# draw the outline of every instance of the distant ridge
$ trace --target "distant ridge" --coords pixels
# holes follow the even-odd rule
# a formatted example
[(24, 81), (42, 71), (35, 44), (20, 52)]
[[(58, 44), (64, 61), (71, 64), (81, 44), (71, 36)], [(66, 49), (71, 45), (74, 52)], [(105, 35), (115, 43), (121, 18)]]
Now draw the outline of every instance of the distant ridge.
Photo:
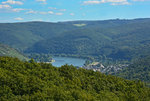
[(90, 21), (80, 21), (58, 22), (59, 23), (51, 22), (39, 22), (35, 21), (31, 22), (13, 23), (0, 23), (0, 43), (7, 44), (12, 47), (17, 49), (22, 52), (29, 53), (62, 54), (84, 55), (99, 56), (109, 57), (113, 59), (130, 59), (136, 56), (139, 56), (148, 54), (150, 50), (150, 45), (149, 47), (148, 42), (150, 39), (150, 18), (141, 18), (137, 19), (112, 19), (108, 20)]
[(125, 19), (115, 18), (117, 19), (112, 19), (98, 20), (75, 20), (61, 21), (54, 22), (46, 21), (32, 21), (18, 22), (0, 22), (0, 24), (7, 24), (20, 23), (39, 23), (37, 22), (42, 23), (65, 23), (78, 22), (95, 22), (99, 21), (97, 22), (110, 21), (117, 21), (115, 20), (125, 21), (138, 20), (150, 20), (150, 18), (137, 18), (129, 19)]

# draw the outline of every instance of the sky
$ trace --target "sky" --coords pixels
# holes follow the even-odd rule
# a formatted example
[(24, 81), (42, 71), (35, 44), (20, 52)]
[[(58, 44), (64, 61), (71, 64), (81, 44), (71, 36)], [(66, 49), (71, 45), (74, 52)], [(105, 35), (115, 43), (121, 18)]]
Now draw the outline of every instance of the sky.
[(55, 22), (64, 21), (84, 20), (98, 20), (117, 19), (126, 19), (145, 18), (150, 18), (150, 0), (0, 0), (0, 23), (9, 22), (18, 22), (37, 21)]

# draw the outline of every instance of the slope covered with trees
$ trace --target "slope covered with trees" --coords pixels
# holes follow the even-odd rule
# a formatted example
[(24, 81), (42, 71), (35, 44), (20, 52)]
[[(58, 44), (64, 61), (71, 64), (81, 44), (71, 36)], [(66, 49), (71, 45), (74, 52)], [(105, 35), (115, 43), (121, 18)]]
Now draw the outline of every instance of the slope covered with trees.
[(22, 23), (0, 23), (0, 42), (3, 43), (7, 44), (22, 51), (31, 46), (35, 43), (41, 40), (43, 40), (49, 37), (52, 37), (60, 34), (60, 33), (70, 29), (71, 25), (67, 26), (66, 24), (61, 24), (45, 22), (26, 22)]
[(10, 47), (6, 45), (2, 44), (0, 44), (0, 56), (4, 56), (15, 57), (19, 58), (21, 60), (26, 60), (24, 61), (30, 60), (28, 58), (19, 52), (17, 50)]
[[(149, 41), (150, 39), (150, 20), (137, 20), (133, 21), (123, 20), (112, 20), (108, 21), (103, 21), (91, 22), (88, 23), (80, 29), (62, 33), (61, 37), (50, 38), (46, 40), (42, 41), (39, 42), (32, 46), (31, 50), (33, 49), (32, 53), (33, 52), (37, 52), (54, 53), (58, 54), (62, 53), (69, 54), (79, 54), (94, 55), (98, 56), (99, 55), (105, 55), (114, 59), (129, 59), (136, 56), (141, 55), (148, 54), (150, 49)], [(93, 25), (90, 24), (92, 23)], [(41, 49), (39, 48), (42, 47)]]
[(130, 65), (126, 68), (125, 68), (116, 75), (119, 76), (123, 77), (127, 79), (134, 80), (132, 79), (136, 80), (134, 79), (140, 80), (145, 82), (150, 83), (150, 56), (146, 57), (140, 59), (136, 61), (132, 64)]
[(63, 54), (82, 55), (101, 56), (105, 56), (114, 59), (131, 59), (134, 57), (142, 56), (147, 55), (150, 51), (150, 19), (143, 19), (125, 20), (113, 19), (115, 20), (93, 21), (83, 21), (61, 22), (56, 23), (42, 22), (36, 22), (14, 23), (1, 23), (0, 26), (0, 42), (3, 43), (7, 44), (23, 52), (28, 53), (32, 53), (59, 54)]
[(50, 64), (40, 63), (36, 63), (32, 60), (31, 59), (29, 64), (29, 62), (23, 62), (19, 60), (16, 58), (4, 57), (0, 57), (0, 100), (3, 101), (7, 100), (10, 101), (23, 100), (27, 101), (28, 100), (33, 101), (33, 100), (37, 101), (42, 100), (63, 101), (149, 101), (150, 99), (150, 88), (145, 87), (143, 82), (137, 81), (131, 81), (120, 78), (113, 76), (108, 75), (108, 76), (99, 72), (95, 72), (90, 70), (81, 69), (76, 69), (75, 67), (66, 65), (59, 68), (54, 67)]

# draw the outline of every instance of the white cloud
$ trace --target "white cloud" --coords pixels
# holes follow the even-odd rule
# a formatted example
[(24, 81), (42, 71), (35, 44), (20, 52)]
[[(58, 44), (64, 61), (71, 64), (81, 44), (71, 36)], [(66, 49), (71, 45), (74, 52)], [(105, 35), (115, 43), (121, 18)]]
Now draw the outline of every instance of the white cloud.
[(55, 13), (55, 15), (63, 15), (63, 13)]
[(19, 17), (15, 18), (14, 19), (19, 21), (24, 20), (23, 18)]
[(14, 4), (19, 5), (23, 5), (23, 2), (19, 1), (9, 0), (6, 1), (1, 3), (4, 4), (13, 4), (16, 5)]
[(48, 9), (53, 10), (60, 11), (64, 12), (68, 10), (64, 9), (60, 9), (53, 7), (48, 7)]
[(130, 5), (132, 3), (126, 2), (122, 2), (118, 3), (113, 3), (110, 5)]
[(48, 0), (36, 0), (37, 2), (41, 2), (41, 4), (47, 4), (46, 1)]
[(25, 10), (27, 9), (19, 8), (15, 8), (11, 10), (15, 12), (19, 12)]
[(39, 14), (40, 14), (44, 15), (49, 13), (45, 12), (39, 12)]
[(25, 13), (27, 14), (36, 14), (38, 12), (36, 11), (31, 10), (27, 12)]
[(85, 5), (96, 4), (100, 4), (102, 2), (100, 1), (96, 1), (98, 0), (94, 1), (84, 1), (83, 4)]
[(58, 8), (52, 7), (47, 7), (52, 10), (56, 10)]
[(129, 5), (130, 3), (126, 0), (91, 0), (89, 1), (84, 1), (83, 4), (86, 5), (100, 4), (105, 3), (111, 3), (111, 5)]
[(25, 10), (26, 10), (28, 9), (18, 8), (13, 8), (9, 5), (0, 5), (0, 9), (5, 9), (6, 12), (19, 12)]
[(54, 14), (54, 12), (52, 11), (44, 12), (46, 11), (35, 11), (31, 9), (29, 9), (31, 10), (25, 13), (26, 14), (40, 14), (44, 15), (49, 14)]
[(74, 13), (70, 13), (71, 17), (72, 16), (76, 15)]
[(4, 9), (11, 8), (11, 6), (9, 5), (0, 5), (0, 9)]
[(127, 0), (102, 0), (102, 2), (105, 2), (103, 3), (108, 2), (127, 2)]
[(48, 14), (54, 14), (54, 12), (52, 11), (48, 11)]
[(19, 8), (13, 8), (9, 5), (3, 5), (5, 4), (1, 5), (0, 3), (0, 9), (4, 9), (4, 12), (19, 12), (24, 10), (28, 10), (29, 9)]
[(85, 12), (84, 14), (83, 12), (82, 16), (86, 16)]

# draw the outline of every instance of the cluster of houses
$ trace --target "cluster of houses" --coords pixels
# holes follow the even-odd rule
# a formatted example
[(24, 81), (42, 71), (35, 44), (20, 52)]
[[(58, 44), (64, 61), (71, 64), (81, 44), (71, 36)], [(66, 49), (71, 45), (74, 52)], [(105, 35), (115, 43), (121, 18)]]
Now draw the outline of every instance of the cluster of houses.
[(94, 71), (98, 71), (104, 73), (111, 73), (111, 72), (115, 73), (119, 71), (128, 66), (128, 64), (123, 64), (111, 65), (105, 66), (101, 63), (99, 62), (95, 62), (86, 66), (81, 67), (85, 69), (90, 69)]

